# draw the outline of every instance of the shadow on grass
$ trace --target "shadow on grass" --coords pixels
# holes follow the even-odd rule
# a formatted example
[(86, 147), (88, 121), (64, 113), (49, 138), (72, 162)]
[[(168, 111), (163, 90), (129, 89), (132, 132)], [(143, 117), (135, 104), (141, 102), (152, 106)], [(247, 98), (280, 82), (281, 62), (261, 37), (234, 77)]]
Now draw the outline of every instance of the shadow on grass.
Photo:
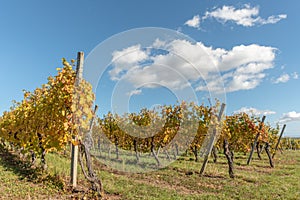
[(29, 162), (23, 161), (16, 155), (4, 148), (0, 146), (0, 165), (2, 165), (7, 171), (11, 171), (18, 176), (20, 180), (26, 179), (27, 181), (34, 182), (38, 182), (39, 180), (39, 178), (42, 173), (42, 171), (40, 169), (31, 167), (31, 163)]

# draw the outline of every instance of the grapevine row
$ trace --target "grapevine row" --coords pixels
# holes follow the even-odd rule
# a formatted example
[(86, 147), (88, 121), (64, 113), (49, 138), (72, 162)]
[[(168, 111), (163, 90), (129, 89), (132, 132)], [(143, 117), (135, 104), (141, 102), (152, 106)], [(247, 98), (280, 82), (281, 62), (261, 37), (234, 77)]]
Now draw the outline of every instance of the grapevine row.
[(15, 102), (10, 111), (4, 113), (0, 120), (0, 139), (9, 143), (26, 153), (30, 151), (42, 156), (42, 160), (44, 163), (44, 156), (47, 151), (64, 149), (73, 137), (81, 134), (88, 129), (89, 121), (92, 116), (92, 112), (91, 108), (94, 100), (94, 95), (92, 91), (91, 85), (83, 80), (76, 88), (75, 86), (76, 74), (71, 64), (63, 59), (63, 68), (57, 68), (58, 74), (54, 77), (49, 77), (47, 83), (36, 89), (32, 92), (24, 91), (24, 99), (20, 102)]

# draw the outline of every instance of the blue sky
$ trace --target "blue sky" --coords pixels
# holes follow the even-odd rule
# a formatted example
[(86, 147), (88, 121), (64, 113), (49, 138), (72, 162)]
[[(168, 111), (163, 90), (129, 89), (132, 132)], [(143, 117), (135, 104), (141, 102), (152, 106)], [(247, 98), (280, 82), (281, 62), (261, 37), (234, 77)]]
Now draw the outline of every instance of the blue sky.
[[(300, 40), (299, 1), (271, 1), (267, 0), (245, 1), (202, 0), (196, 1), (140, 1), (136, 0), (120, 1), (29, 1), (5, 0), (0, 2), (0, 54), (1, 64), (0, 87), (1, 92), (0, 113), (12, 106), (12, 100), (20, 101), (23, 96), (22, 89), (31, 91), (47, 81), (47, 77), (56, 73), (56, 68), (61, 66), (61, 58), (64, 57), (69, 60), (75, 58), (78, 51), (84, 51), (87, 56), (97, 45), (115, 35), (131, 29), (147, 27), (159, 27), (168, 29), (187, 35), (197, 42), (185, 44), (188, 59), (194, 60), (192, 53), (199, 48), (205, 51), (220, 70), (220, 76), (216, 78), (209, 75), (203, 75), (207, 85), (200, 85), (201, 79), (195, 79), (192, 75), (187, 73), (188, 80), (193, 81), (196, 94), (204, 103), (208, 102), (205, 88), (209, 85), (211, 92), (217, 92), (220, 88), (215, 85), (216, 81), (223, 81), (226, 97), (227, 115), (237, 111), (252, 111), (257, 114), (267, 114), (267, 121), (274, 124), (277, 120), (287, 124), (285, 136), (300, 136), (300, 95), (298, 87), (300, 86), (299, 52)], [(153, 80), (148, 76), (160, 70), (149, 62), (158, 62), (156, 57), (142, 48), (138, 46), (130, 46), (115, 50), (111, 56), (120, 55), (129, 49), (135, 47), (135, 57), (140, 63), (146, 61), (151, 70), (132, 71), (138, 74), (132, 79), (133, 72), (120, 67), (122, 59), (116, 60), (106, 71), (98, 86), (97, 95), (97, 102), (103, 112), (110, 110), (109, 103), (111, 92), (120, 79), (130, 82), (135, 86), (142, 84), (140, 77), (146, 77), (155, 82), (164, 83), (169, 89), (151, 85), (134, 90), (135, 94), (131, 96), (129, 104), (130, 109), (134, 110), (144, 106), (150, 107), (157, 104), (172, 103), (177, 97), (171, 92), (184, 85), (179, 81), (176, 85), (172, 76), (163, 76), (165, 71), (160, 71)], [(177, 53), (182, 49), (183, 39), (164, 48), (171, 48)], [(174, 67), (185, 74), (183, 68), (177, 63)], [(165, 64), (171, 61), (162, 55)], [(127, 62), (137, 63), (125, 57)], [(139, 66), (141, 70), (146, 66)], [(122, 75), (117, 71), (122, 70)]]

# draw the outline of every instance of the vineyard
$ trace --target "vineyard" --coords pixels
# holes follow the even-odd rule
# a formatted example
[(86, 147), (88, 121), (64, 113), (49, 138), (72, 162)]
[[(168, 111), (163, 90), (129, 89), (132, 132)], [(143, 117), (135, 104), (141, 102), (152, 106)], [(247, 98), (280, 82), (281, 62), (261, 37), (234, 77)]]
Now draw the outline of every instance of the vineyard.
[[(191, 168), (184, 171), (185, 175), (197, 175), (200, 181), (204, 178), (210, 179), (211, 168), (217, 170), (216, 165), (224, 169), (226, 165), (226, 170), (229, 175), (222, 177), (239, 181), (239, 176), (236, 172), (236, 165), (241, 165), (241, 156), (246, 164), (251, 166), (251, 161), (265, 163), (267, 158), (268, 168), (272, 169), (278, 165), (276, 157), (291, 150), (300, 150), (300, 139), (292, 138), (281, 138), (284, 129), (279, 126), (273, 127), (263, 118), (242, 113), (224, 116), (223, 112), (226, 105), (216, 100), (215, 105), (196, 104), (195, 102), (179, 102), (175, 105), (165, 105), (149, 109), (145, 108), (136, 113), (125, 113), (119, 114), (110, 112), (102, 116), (98, 116), (94, 106), (95, 96), (92, 91), (92, 86), (80, 77), (80, 70), (74, 70), (75, 61), (68, 62), (63, 58), (63, 67), (57, 69), (57, 76), (48, 78), (48, 82), (32, 92), (24, 90), (24, 99), (20, 102), (15, 102), (9, 111), (3, 113), (0, 119), (0, 144), (2, 149), (16, 153), (20, 160), (26, 160), (30, 162), (30, 167), (39, 164), (43, 171), (47, 171), (47, 155), (57, 154), (67, 156), (70, 152), (70, 145), (79, 147), (79, 160), (83, 175), (91, 185), (90, 189), (97, 193), (97, 198), (105, 198), (106, 189), (105, 182), (106, 176), (96, 170), (130, 172), (148, 172), (166, 169), (170, 164), (175, 170), (178, 162), (185, 161)], [(209, 162), (211, 155), (214, 163)], [(41, 162), (36, 162), (38, 157)]]

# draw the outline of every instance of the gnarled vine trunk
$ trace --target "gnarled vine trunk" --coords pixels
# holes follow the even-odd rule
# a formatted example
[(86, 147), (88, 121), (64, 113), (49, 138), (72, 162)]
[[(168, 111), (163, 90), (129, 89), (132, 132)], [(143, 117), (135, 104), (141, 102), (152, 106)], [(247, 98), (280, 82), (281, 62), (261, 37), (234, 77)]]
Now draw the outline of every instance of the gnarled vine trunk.
[(168, 160), (171, 161), (171, 158), (167, 150), (165, 148), (164, 153), (165, 153)]
[(218, 156), (217, 153), (217, 149), (214, 145), (212, 149), (213, 161), (215, 163), (217, 163)]
[(265, 150), (268, 156), (270, 165), (273, 169), (274, 167), (274, 166), (271, 154), (269, 150), (270, 146), (269, 143), (266, 143), (265, 148)]
[(194, 146), (194, 148), (192, 148), (192, 152), (193, 152), (195, 158), (195, 162), (198, 162), (199, 161), (198, 156), (198, 150), (197, 146)]
[(154, 137), (152, 137), (151, 140), (151, 152), (155, 159), (157, 163), (158, 167), (162, 166), (161, 165), (161, 164), (159, 160), (158, 156), (155, 151)]
[(234, 173), (233, 162), (233, 153), (230, 151), (228, 142), (225, 138), (223, 147), (224, 149), (224, 153), (227, 159), (228, 163), (229, 170), (229, 174), (230, 178), (234, 178), (235, 177)]
[(139, 163), (140, 159), (139, 155), (137, 142), (135, 138), (133, 142), (135, 154), (137, 163)]
[(41, 166), (43, 170), (46, 170), (47, 169), (46, 158), (45, 160), (46, 151), (42, 143), (42, 135), (39, 133), (37, 133), (39, 141), (39, 147), (41, 151)]
[[(81, 167), (83, 173), (85, 177), (91, 184), (91, 189), (96, 192), (97, 192), (101, 199), (104, 195), (104, 192), (102, 182), (100, 179), (99, 180), (93, 169), (92, 164), (91, 156), (89, 150), (84, 143), (80, 143), (82, 144), (79, 147), (79, 160)], [(83, 158), (84, 156), (86, 163), (85, 161), (86, 166), (87, 167), (85, 169), (84, 162)], [(87, 168), (88, 171), (86, 173), (86, 169)]]
[(260, 144), (258, 141), (256, 145), (257, 154), (259, 159), (262, 160), (260, 153), (261, 152), (260, 149)]
[(119, 158), (119, 154), (118, 141), (117, 137), (115, 137), (115, 145), (116, 157), (117, 161)]

